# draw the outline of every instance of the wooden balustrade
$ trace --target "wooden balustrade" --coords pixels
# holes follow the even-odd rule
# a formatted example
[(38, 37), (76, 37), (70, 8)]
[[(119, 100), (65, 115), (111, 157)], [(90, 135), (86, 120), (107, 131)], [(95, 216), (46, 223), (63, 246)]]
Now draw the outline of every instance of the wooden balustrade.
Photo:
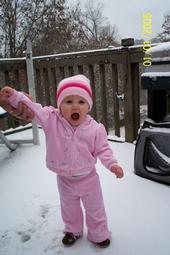
[[(94, 105), (91, 113), (94, 118), (105, 125), (107, 132), (112, 129), (115, 131), (115, 135), (120, 136), (121, 134), (120, 130), (122, 121), (120, 118), (120, 108), (118, 95), (124, 92), (124, 115), (125, 139), (127, 142), (131, 142), (136, 139), (138, 130), (140, 123), (140, 108), (139, 101), (140, 97), (139, 66), (142, 61), (143, 55), (143, 51), (142, 46), (130, 46), (123, 41), (123, 45), (120, 47), (111, 47), (103, 49), (62, 54), (38, 57), (33, 57), (34, 74), (35, 78), (36, 101), (41, 103), (43, 105), (52, 105), (56, 107), (56, 103), (55, 96), (58, 82), (65, 77), (80, 73), (85, 75), (90, 78), (93, 94), (93, 99)], [(7, 85), (9, 85), (17, 89), (28, 92), (27, 76), (26, 69), (26, 61), (25, 57), (20, 59), (0, 59), (0, 87)]]

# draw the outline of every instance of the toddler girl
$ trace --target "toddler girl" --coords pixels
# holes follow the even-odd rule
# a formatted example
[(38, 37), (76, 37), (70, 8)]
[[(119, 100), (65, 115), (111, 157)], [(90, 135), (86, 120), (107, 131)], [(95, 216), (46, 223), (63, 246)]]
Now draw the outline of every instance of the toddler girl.
[(114, 157), (107, 140), (107, 135), (104, 126), (98, 123), (91, 117), (88, 114), (92, 107), (92, 92), (89, 79), (82, 75), (76, 75), (71, 77), (63, 79), (59, 84), (57, 89), (56, 98), (58, 107), (57, 109), (51, 106), (47, 107), (43, 107), (39, 104), (33, 102), (22, 93), (15, 90), (9, 87), (4, 87), (0, 92), (0, 98), (8, 98), (9, 102), (13, 107), (17, 108), (20, 102), (24, 102), (34, 113), (34, 120), (44, 129), (46, 140), (46, 162), (47, 168), (51, 170), (57, 174), (57, 178), (58, 188), (60, 195), (62, 219), (63, 219), (65, 226), (64, 232), (65, 234), (62, 240), (63, 244), (69, 246), (74, 244), (83, 234), (83, 216), (80, 199), (85, 209), (86, 222), (88, 230), (87, 239), (100, 247), (107, 247), (110, 243), (110, 232), (107, 225), (107, 221), (99, 178), (95, 166), (98, 157), (101, 160), (102, 164), (119, 178), (123, 178), (123, 171)]

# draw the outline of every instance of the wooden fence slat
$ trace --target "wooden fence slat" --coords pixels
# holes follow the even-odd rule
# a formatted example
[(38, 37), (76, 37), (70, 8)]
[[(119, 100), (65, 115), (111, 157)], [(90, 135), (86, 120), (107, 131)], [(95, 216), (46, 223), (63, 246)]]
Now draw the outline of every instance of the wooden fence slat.
[(52, 104), (55, 108), (56, 106), (56, 92), (57, 88), (56, 79), (56, 71), (55, 67), (52, 67), (48, 69), (49, 71), (49, 75), (50, 79), (49, 77), (49, 82), (51, 90)]
[(51, 104), (50, 95), (49, 83), (48, 70), (47, 68), (43, 68), (43, 80), (44, 86), (45, 100), (47, 106), (49, 106)]
[(133, 117), (134, 135), (134, 140), (137, 136), (139, 127), (140, 127), (140, 96), (140, 92), (139, 71), (139, 63), (135, 63), (131, 64), (131, 69), (132, 75), (131, 73), (132, 81), (132, 86), (133, 108)]
[(28, 93), (29, 89), (28, 88), (28, 81), (27, 83), (28, 80), (26, 70), (26, 65), (25, 68), (19, 69), (19, 75), (20, 89), (27, 93)]
[(38, 68), (36, 68), (36, 73), (35, 71), (36, 75), (35, 85), (36, 91), (36, 101), (44, 105), (44, 96), (43, 92), (42, 79), (42, 69)]
[(100, 81), (101, 95), (101, 99), (102, 115), (102, 119), (101, 121), (105, 127), (108, 134), (108, 119), (107, 108), (106, 91), (105, 73), (105, 66), (104, 64), (100, 64), (99, 67), (100, 77)]
[(93, 105), (91, 113), (94, 118), (97, 119), (96, 106), (96, 95), (95, 90), (96, 92), (95, 87), (94, 72), (94, 67), (93, 65), (89, 65), (88, 67), (89, 73), (89, 77), (91, 84), (92, 91), (93, 95)]
[(5, 85), (10, 85), (9, 72), (7, 69), (4, 73), (5, 73)]
[(112, 64), (112, 84), (113, 92), (113, 96), (114, 110), (113, 108), (114, 114), (114, 121), (115, 135), (119, 137), (120, 137), (120, 124), (119, 107), (119, 101), (117, 96), (118, 94), (118, 71), (117, 66), (116, 64)]
[(61, 66), (59, 67), (61, 80), (65, 78), (65, 71), (64, 66)]
[(132, 88), (131, 67), (129, 58), (128, 47), (126, 50), (125, 48), (122, 56), (123, 70), (123, 74), (124, 92), (124, 96), (125, 120), (125, 139), (127, 142), (131, 142), (135, 139), (134, 132), (134, 127), (133, 108), (133, 93)]
[(78, 72), (79, 74), (83, 74), (83, 65), (78, 65)]
[(69, 76), (73, 76), (74, 74), (73, 66), (68, 66), (68, 72)]
[(19, 72), (19, 70), (14, 70), (14, 78), (15, 76), (14, 81), (14, 88), (17, 90), (22, 90), (20, 86)]

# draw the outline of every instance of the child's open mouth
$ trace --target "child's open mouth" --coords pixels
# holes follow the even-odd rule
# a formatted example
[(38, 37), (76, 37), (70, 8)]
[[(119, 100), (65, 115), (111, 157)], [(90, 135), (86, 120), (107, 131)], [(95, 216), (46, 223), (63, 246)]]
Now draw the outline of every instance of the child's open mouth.
[(80, 116), (79, 113), (73, 113), (72, 115), (71, 113), (71, 118), (74, 120), (78, 120)]

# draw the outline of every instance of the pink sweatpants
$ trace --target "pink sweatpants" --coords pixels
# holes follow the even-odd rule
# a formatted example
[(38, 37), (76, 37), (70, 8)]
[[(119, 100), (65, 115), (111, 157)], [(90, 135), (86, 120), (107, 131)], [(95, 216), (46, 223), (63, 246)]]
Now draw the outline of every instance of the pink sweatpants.
[(107, 222), (106, 214), (105, 212), (102, 194), (100, 183), (98, 175), (96, 171), (92, 171), (89, 175), (77, 178), (57, 176), (58, 187), (60, 195), (62, 217), (65, 224), (64, 232), (70, 232), (75, 234), (78, 233), (81, 235), (83, 234), (83, 214), (82, 209), (80, 204), (80, 200), (81, 200), (85, 209), (86, 217), (86, 222), (88, 230), (87, 237), (90, 241), (95, 242), (100, 242), (110, 237), (110, 233), (108, 229)]

